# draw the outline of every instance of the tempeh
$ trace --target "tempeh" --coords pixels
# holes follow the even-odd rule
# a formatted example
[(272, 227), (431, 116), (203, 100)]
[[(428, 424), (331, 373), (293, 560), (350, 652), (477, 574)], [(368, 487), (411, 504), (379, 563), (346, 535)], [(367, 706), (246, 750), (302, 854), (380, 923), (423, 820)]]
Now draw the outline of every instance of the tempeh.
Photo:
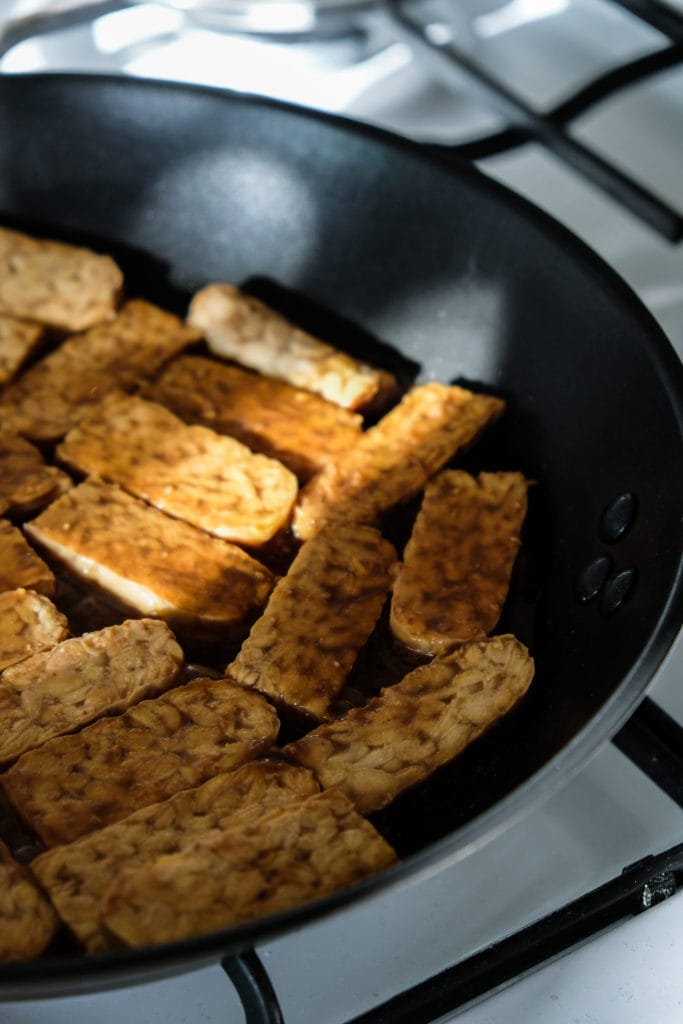
[(278, 807), (303, 800), (320, 790), (313, 777), (307, 770), (280, 763), (263, 761), (247, 764), (230, 772), (218, 775), (196, 788), (184, 790), (164, 801), (142, 809), (117, 822), (65, 846), (60, 846), (37, 857), (31, 864), (31, 870), (49, 895), (61, 917), (89, 953), (107, 949), (112, 943), (101, 923), (101, 903), (111, 881), (124, 870), (147, 864), (162, 856), (176, 853), (191, 846), (198, 839), (207, 839), (228, 829), (261, 819)]
[(39, 449), (18, 435), (0, 432), (0, 515), (10, 515), (16, 518), (25, 517), (38, 511), (73, 485), (69, 476), (56, 467), (47, 465)]
[(199, 334), (172, 314), (142, 300), (130, 300), (112, 322), (96, 326), (84, 333), (72, 337), (30, 367), (6, 388), (0, 399), (0, 421), (8, 429), (38, 441), (56, 441), (78, 422), (90, 406), (114, 390), (133, 391), (157, 372), (167, 360), (197, 340)]
[(150, 864), (124, 872), (111, 880), (103, 904), (102, 917), (105, 927), (130, 946), (141, 946), (170, 941), (223, 928), (301, 905), (359, 881), (391, 865), (397, 857), (392, 849), (369, 822), (357, 814), (350, 802), (339, 792), (326, 792), (275, 812), (260, 821), (198, 842), (191, 850), (163, 857)]
[(19, 814), (48, 847), (68, 842), (122, 818), (142, 807), (162, 800), (180, 790), (196, 786), (212, 776), (227, 771), (268, 751), (276, 741), (280, 725), (275, 711), (264, 698), (227, 680), (197, 679), (153, 699), (144, 700), (117, 717), (100, 720), (76, 734), (59, 737), (26, 754), (0, 779), (5, 793)]
[(396, 552), (393, 547), (373, 528), (340, 523), (332, 529), (323, 531), (301, 547), (288, 572), (277, 584), (263, 615), (256, 622), (236, 658), (227, 669), (227, 674), (242, 684), (255, 687), (284, 707), (321, 719), (328, 717), (331, 705), (341, 690), (361, 647), (372, 632), (389, 591)]
[(250, 620), (264, 606), (274, 582), (271, 572), (237, 546), (209, 535), (187, 523), (173, 519), (114, 486), (91, 479), (68, 492), (25, 527), (27, 534), (78, 576), (103, 588), (108, 594), (139, 613), (163, 618), (176, 628), (202, 635), (219, 633), (226, 639), (232, 639), (247, 630)]
[(103, 715), (122, 711), (137, 701), (168, 689), (177, 681), (183, 662), (183, 653), (166, 624), (155, 620), (141, 619), (127, 622), (63, 641), (48, 651), (36, 654), (6, 669), (0, 677), (0, 716), (3, 726), (0, 736), (0, 763), (6, 763), (53, 737), (72, 731)]
[(12, 317), (0, 314), (0, 387), (6, 385), (17, 373), (25, 362), (37, 349), (45, 337), (45, 329), (40, 325)]
[(393, 634), (410, 648), (426, 654), (443, 653), (460, 643), (488, 635), (498, 622), (508, 589), (511, 572), (520, 544), (520, 533), (527, 509), (527, 482), (520, 472), (482, 473), (476, 478), (463, 471), (453, 470), (440, 473), (428, 485), (399, 569), (392, 593), (390, 623)]
[(111, 257), (96, 253), (86, 248), (31, 236), (2, 227), (0, 231), (0, 313), (35, 321), (65, 331), (79, 331), (112, 317), (123, 287), (123, 275)]
[(4, 519), (0, 519), (0, 592), (24, 587), (53, 598), (55, 591), (55, 578), (53, 572), (29, 544), (20, 530)]
[(287, 524), (298, 490), (296, 477), (278, 461), (253, 452), (235, 439), (223, 436), (203, 426), (186, 424), (163, 406), (136, 396), (114, 393), (93, 407), (68, 434), (56, 451), (60, 459), (76, 469), (111, 481), (170, 515), (186, 521), (216, 536), (238, 543), (257, 545), (267, 542)]
[(15, 860), (7, 846), (0, 839), (0, 964), (32, 959), (46, 950), (57, 930), (59, 922), (52, 906), (37, 886), (28, 869)]
[(472, 445), (486, 427), (502, 413), (504, 404), (501, 399), (434, 382), (414, 387), (405, 395), (401, 402), (361, 436), (357, 444), (311, 479), (302, 490), (294, 515), (294, 530), (301, 539), (309, 538), (326, 523), (349, 521), (374, 524), (398, 504), (416, 495), (430, 478), (458, 452)]
[(38, 652), (51, 648), (68, 637), (68, 624), (66, 618), (46, 596), (23, 588), (19, 588), (15, 590), (0, 592), (0, 673), (8, 667)]
[(358, 441), (362, 423), (361, 417), (315, 394), (278, 380), (200, 356), (184, 355), (171, 361), (156, 380), (145, 389), (145, 395), (169, 408), (186, 422), (198, 423), (238, 439), (252, 449), (278, 459), (302, 480), (307, 479)]
[(313, 771), (323, 788), (335, 787), (345, 793), (363, 815), (382, 809), (405, 790), (428, 778), (435, 770), (450, 761), (520, 701), (533, 679), (534, 664), (523, 644), (509, 634), (482, 641), (473, 641), (410, 672), (401, 682), (385, 688), (364, 707), (352, 709), (335, 722), (324, 724), (284, 748), (282, 753)]
[(228, 283), (213, 283), (195, 294), (189, 307), (188, 322), (203, 331), (210, 349), (219, 356), (233, 359), (246, 366), (318, 394), (328, 400), (350, 410), (365, 409), (395, 389), (396, 383), (392, 375), (360, 361), (305, 332), (259, 300)]

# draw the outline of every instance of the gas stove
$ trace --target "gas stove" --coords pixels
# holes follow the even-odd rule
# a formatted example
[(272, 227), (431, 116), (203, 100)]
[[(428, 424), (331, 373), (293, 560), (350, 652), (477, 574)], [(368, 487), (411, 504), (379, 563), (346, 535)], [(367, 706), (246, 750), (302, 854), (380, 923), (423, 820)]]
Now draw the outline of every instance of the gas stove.
[[(633, 287), (683, 358), (683, 68), (683, 2), (643, 0), (426, 0), (378, 3), (349, 0), (183, 0), (151, 5), (102, 0), (85, 5), (19, 0), (6, 5), (4, 35), (0, 35), (0, 73), (13, 74), (36, 70), (89, 71), (193, 82), (273, 97), (388, 128), (456, 159), (473, 159), (482, 170), (551, 213), (598, 252)], [(485, 1024), (522, 1020), (547, 1024), (635, 1024), (680, 1022), (683, 987), (680, 965), (683, 899), (674, 893), (683, 867), (683, 640), (679, 638), (634, 720), (558, 793), (468, 859), (427, 871), (398, 894), (380, 895), (270, 943), (228, 965), (232, 985), (220, 965), (128, 990), (32, 1003), (0, 1003), (1, 1024), (110, 1024), (124, 1016), (134, 1024), (242, 1021), (246, 1007), (247, 1023), (392, 1024), (446, 1021)]]

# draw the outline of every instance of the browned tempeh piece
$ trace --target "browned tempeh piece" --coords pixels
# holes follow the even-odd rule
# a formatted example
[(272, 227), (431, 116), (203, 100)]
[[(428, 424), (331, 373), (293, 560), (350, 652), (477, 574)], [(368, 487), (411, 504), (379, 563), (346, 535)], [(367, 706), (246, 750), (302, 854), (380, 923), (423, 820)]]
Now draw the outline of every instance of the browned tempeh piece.
[(0, 399), (0, 421), (6, 428), (35, 440), (56, 441), (79, 421), (89, 406), (116, 389), (132, 391), (157, 372), (167, 360), (197, 340), (198, 334), (175, 316), (143, 300), (130, 300), (111, 323), (101, 324), (84, 333), (70, 338), (28, 369), (6, 388)]
[(320, 395), (326, 399), (348, 409), (364, 409), (395, 389), (396, 382), (392, 375), (360, 361), (303, 331), (259, 300), (228, 283), (212, 283), (194, 295), (189, 309), (188, 322), (203, 331), (210, 349), (217, 354)]
[(227, 673), (242, 684), (255, 687), (281, 705), (319, 719), (328, 717), (330, 706), (341, 690), (360, 649), (374, 628), (391, 585), (395, 549), (374, 528), (340, 523), (332, 529), (324, 531), (302, 546), (285, 577), (278, 582), (263, 615), (257, 621)]
[(401, 682), (386, 688), (364, 707), (353, 709), (337, 721), (321, 726), (284, 748), (283, 753), (313, 771), (323, 788), (335, 787), (344, 792), (364, 815), (383, 808), (405, 790), (428, 778), (436, 769), (450, 761), (506, 713), (523, 697), (533, 679), (533, 662), (523, 644), (509, 634), (472, 642), (409, 673)]
[(0, 591), (12, 590), (22, 587), (53, 597), (55, 590), (55, 578), (52, 571), (27, 542), (20, 530), (4, 519), (0, 519)]
[(31, 869), (49, 895), (60, 915), (89, 953), (107, 949), (112, 943), (101, 923), (101, 902), (111, 880), (124, 870), (140, 866), (189, 847), (198, 839), (205, 840), (228, 829), (259, 820), (278, 807), (297, 802), (320, 791), (314, 777), (304, 769), (275, 762), (255, 762), (214, 777), (199, 787), (181, 791), (168, 799), (140, 810), (119, 821), (66, 846), (62, 846), (41, 855), (32, 862)]
[(186, 422), (199, 423), (240, 440), (250, 448), (278, 459), (304, 481), (358, 441), (362, 422), (361, 417), (312, 393), (278, 380), (200, 356), (186, 355), (172, 360), (164, 369), (159, 378), (145, 389), (146, 395), (169, 408)]
[(527, 508), (527, 482), (522, 474), (514, 472), (482, 473), (476, 478), (459, 469), (442, 472), (429, 483), (400, 567), (392, 594), (390, 623), (393, 634), (410, 648), (426, 654), (444, 653), (458, 644), (490, 634), (498, 621), (508, 590), (511, 572), (520, 543), (520, 534)]
[(41, 651), (49, 649), (66, 638), (68, 634), (68, 624), (66, 618), (47, 597), (34, 591), (19, 588), (15, 590), (0, 592), (0, 672), (9, 666)]
[(29, 871), (15, 860), (6, 845), (0, 839), (0, 964), (31, 959), (44, 952), (56, 932), (58, 925), (57, 916), (49, 902), (37, 886)]
[(13, 317), (0, 314), (0, 388), (13, 378), (30, 355), (35, 352), (45, 336), (45, 329), (40, 325)]
[(116, 392), (92, 408), (68, 434), (57, 450), (57, 457), (76, 469), (114, 482), (168, 514), (184, 520), (216, 536), (239, 543), (257, 545), (267, 542), (287, 524), (298, 490), (296, 477), (278, 461), (253, 452), (235, 439), (223, 436), (203, 426), (186, 424), (163, 406), (136, 396)]
[(396, 505), (417, 494), (429, 479), (458, 452), (470, 446), (488, 425), (502, 413), (504, 404), (501, 399), (434, 382), (414, 387), (405, 395), (401, 402), (363, 435), (353, 448), (310, 480), (303, 489), (294, 516), (294, 530), (301, 539), (309, 538), (328, 521), (351, 521), (374, 524)]
[(0, 432), (0, 514), (24, 517), (39, 510), (72, 486), (72, 480), (58, 468), (46, 464), (41, 452), (34, 445), (17, 435)]
[(274, 582), (271, 572), (235, 545), (211, 536), (189, 524), (171, 518), (111, 485), (91, 479), (67, 492), (26, 527), (26, 533), (79, 576), (98, 585), (119, 601), (143, 615), (152, 615), (169, 621), (175, 627), (200, 633), (223, 632), (227, 638), (242, 632), (267, 599)]
[(75, 730), (100, 716), (122, 711), (137, 701), (168, 689), (177, 681), (183, 662), (183, 653), (166, 624), (155, 620), (141, 618), (63, 641), (48, 651), (36, 654), (6, 669), (0, 677), (0, 716), (3, 726), (0, 736), (0, 763), (6, 763), (53, 737)]
[(122, 289), (123, 277), (119, 268), (109, 256), (98, 254), (86, 248), (34, 237), (2, 227), (0, 231), (0, 312), (13, 316), (33, 320), (64, 331), (79, 331), (112, 317)]
[(153, 699), (144, 700), (117, 717), (100, 720), (76, 734), (59, 737), (26, 754), (0, 779), (3, 789), (17, 811), (48, 847), (70, 841), (122, 818), (141, 807), (161, 801), (180, 790), (199, 785), (211, 776), (230, 770), (263, 754), (275, 744), (280, 723), (273, 708), (262, 696), (225, 680), (197, 679)]
[(126, 871), (113, 879), (103, 900), (102, 919), (105, 927), (131, 947), (169, 941), (228, 927), (312, 901), (367, 877), (391, 865), (397, 859), (393, 850), (369, 822), (360, 816), (341, 792), (326, 792), (277, 811), (262, 820), (197, 842), (191, 850), (163, 857), (152, 863)]

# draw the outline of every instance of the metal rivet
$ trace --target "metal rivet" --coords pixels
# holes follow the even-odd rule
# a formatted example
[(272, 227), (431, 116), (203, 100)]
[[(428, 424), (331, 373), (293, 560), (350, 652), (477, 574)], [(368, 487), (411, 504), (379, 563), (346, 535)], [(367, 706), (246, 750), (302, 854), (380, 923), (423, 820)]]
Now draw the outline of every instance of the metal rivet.
[(610, 614), (618, 610), (632, 593), (637, 580), (637, 573), (635, 568), (627, 568), (617, 572), (605, 582), (601, 598), (600, 609), (603, 614)]
[(612, 562), (609, 557), (603, 555), (595, 558), (583, 568), (577, 576), (576, 585), (576, 592), (579, 600), (584, 603), (591, 601), (597, 596), (604, 584), (612, 568)]
[(632, 493), (628, 492), (620, 495), (613, 499), (605, 509), (600, 520), (599, 533), (602, 540), (607, 543), (614, 543), (621, 539), (632, 525), (635, 518), (637, 505), (635, 497)]

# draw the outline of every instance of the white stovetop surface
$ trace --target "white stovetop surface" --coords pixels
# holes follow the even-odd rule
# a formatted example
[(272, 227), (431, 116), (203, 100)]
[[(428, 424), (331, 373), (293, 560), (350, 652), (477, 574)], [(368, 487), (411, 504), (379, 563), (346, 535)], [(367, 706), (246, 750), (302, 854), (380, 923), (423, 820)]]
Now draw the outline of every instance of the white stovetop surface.
[[(259, 949), (280, 998), (286, 1024), (340, 1024), (619, 873), (624, 866), (683, 841), (682, 812), (609, 744), (557, 795), (470, 859), (421, 878), (399, 895), (390, 893)], [(679, 1024), (683, 1017), (683, 896), (678, 895), (460, 1014), (461, 1024)], [(609, 261), (637, 291), (683, 357), (683, 246), (672, 247), (540, 151), (531, 148), (486, 162), (485, 169), (558, 217)], [(524, 48), (529, 38), (568, 85), (579, 53), (616, 61), (661, 43), (655, 32), (643, 32), (600, 0), (512, 0), (484, 6), (496, 16), (480, 22), (478, 45), (488, 49), (500, 74), (508, 69), (521, 89), (529, 88)], [(253, 69), (262, 54), (254, 41), (229, 51), (230, 60), (210, 61), (211, 54), (226, 56), (225, 43), (198, 29), (181, 40), (172, 36), (178, 13), (148, 6), (149, 18), (164, 19), (169, 35), (151, 49), (139, 46), (140, 23), (127, 12), (114, 21), (121, 49), (95, 50), (97, 28), (73, 30), (45, 43), (27, 42), (8, 55), (1, 67), (10, 72), (44, 67), (105, 70), (124, 62), (127, 72), (234, 86), (235, 66), (241, 63), (244, 88), (258, 85)], [(328, 92), (316, 92), (318, 104), (421, 137), (450, 140), (469, 129), (493, 125), (490, 116), (434, 83), (398, 44), (384, 52), (370, 70), (334, 73)], [(27, 1003), (0, 1003), (0, 1024), (171, 1024), (239, 1024), (244, 1019), (236, 996), (220, 967), (185, 974), (173, 980), (100, 995)], [(683, 212), (683, 177), (679, 171), (683, 116), (683, 72), (679, 70), (639, 87), (583, 118), (577, 127), (581, 137), (606, 150)], [(683, 723), (683, 643), (680, 639), (652, 686), (651, 696)], [(295, 84), (283, 54), (281, 68), (270, 52), (268, 92), (305, 103), (311, 94), (311, 79)], [(38, 0), (5, 0), (7, 15), (41, 6)], [(472, 11), (474, 0), (462, 1), (461, 8)]]

